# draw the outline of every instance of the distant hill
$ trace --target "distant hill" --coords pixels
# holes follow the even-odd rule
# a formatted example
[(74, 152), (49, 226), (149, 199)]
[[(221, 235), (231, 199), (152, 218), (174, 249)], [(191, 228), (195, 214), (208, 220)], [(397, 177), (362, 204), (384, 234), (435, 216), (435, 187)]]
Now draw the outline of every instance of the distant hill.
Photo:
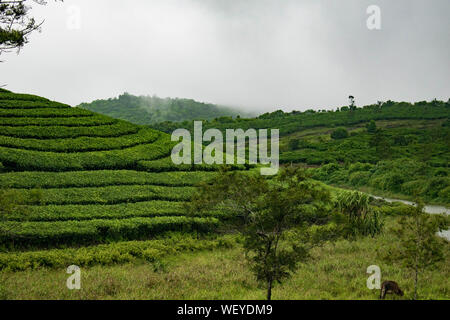
[[(280, 163), (287, 165), (295, 164), (308, 166), (313, 178), (329, 184), (367, 191), (393, 198), (404, 198), (413, 200), (418, 196), (430, 203), (450, 205), (450, 102), (434, 100), (413, 103), (392, 101), (361, 107), (343, 107), (336, 110), (315, 110), (284, 112), (280, 110), (253, 118), (237, 118), (223, 117), (203, 122), (203, 131), (214, 127), (225, 133), (225, 129), (262, 129), (271, 128), (280, 130)], [(169, 133), (178, 128), (185, 128), (193, 132), (193, 122), (173, 123), (166, 122), (150, 126), (155, 129)]]
[(210, 120), (219, 117), (224, 117), (249, 116), (249, 114), (243, 113), (228, 107), (199, 102), (191, 99), (169, 98), (160, 98), (156, 96), (136, 96), (125, 93), (116, 98), (112, 98), (104, 100), (96, 100), (90, 103), (81, 103), (79, 107), (115, 118), (129, 121), (136, 124), (146, 125), (169, 121), (174, 122), (180, 122), (201, 119)]
[[(374, 104), (361, 107), (354, 107), (354, 109), (344, 106), (335, 110), (318, 110), (294, 111), (287, 113), (279, 110), (254, 117), (245, 118), (241, 117), (235, 119), (228, 117), (217, 117), (212, 120), (204, 121), (203, 125), (204, 129), (214, 128), (222, 130), (237, 128), (246, 129), (260, 129), (275, 128), (280, 130), (280, 136), (286, 136), (309, 128), (322, 127), (328, 127), (332, 128), (342, 126), (354, 125), (368, 122), (372, 120), (395, 120), (414, 119), (419, 120), (444, 119), (450, 117), (450, 98), (447, 102), (435, 100), (429, 102), (425, 101), (416, 102), (416, 103), (388, 101), (380, 104)], [(185, 128), (193, 131), (193, 122), (177, 123), (159, 123), (150, 127), (167, 133), (171, 133), (178, 128)]]

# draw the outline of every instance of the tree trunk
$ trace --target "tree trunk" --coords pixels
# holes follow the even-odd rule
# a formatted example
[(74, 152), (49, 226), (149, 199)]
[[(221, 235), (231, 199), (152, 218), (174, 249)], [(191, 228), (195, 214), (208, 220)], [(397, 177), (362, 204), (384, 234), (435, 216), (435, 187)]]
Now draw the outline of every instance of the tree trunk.
[(267, 300), (269, 301), (271, 300), (272, 290), (272, 280), (269, 280), (268, 283), (267, 296)]

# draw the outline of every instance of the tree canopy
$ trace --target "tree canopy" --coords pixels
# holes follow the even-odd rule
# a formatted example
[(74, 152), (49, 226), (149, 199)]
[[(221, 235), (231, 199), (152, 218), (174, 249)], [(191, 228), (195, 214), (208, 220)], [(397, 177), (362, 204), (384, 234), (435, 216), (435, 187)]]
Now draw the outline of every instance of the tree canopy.
[(19, 50), (29, 41), (29, 35), (34, 31), (39, 30), (44, 21), (38, 22), (35, 18), (30, 15), (31, 6), (26, 4), (33, 2), (40, 5), (44, 5), (48, 2), (44, 0), (0, 0), (0, 54), (16, 49)]

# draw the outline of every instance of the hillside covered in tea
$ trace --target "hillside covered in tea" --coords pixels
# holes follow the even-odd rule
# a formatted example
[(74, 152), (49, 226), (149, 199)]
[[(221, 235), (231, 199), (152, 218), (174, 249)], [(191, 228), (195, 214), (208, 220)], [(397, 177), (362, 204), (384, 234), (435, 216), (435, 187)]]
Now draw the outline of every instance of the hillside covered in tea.
[[(151, 260), (166, 252), (215, 246), (218, 242), (210, 241), (188, 245), (191, 230), (206, 232), (217, 226), (220, 216), (213, 214), (209, 217), (186, 217), (183, 205), (190, 197), (195, 185), (212, 177), (216, 168), (209, 166), (197, 167), (173, 165), (169, 156), (173, 145), (168, 134), (79, 108), (75, 108), (37, 96), (13, 93), (2, 89), (0, 93), (0, 188), (2, 204), (0, 247), (9, 248), (10, 253), (0, 253), (0, 269), (20, 270), (42, 266), (62, 266), (68, 264), (90, 265), (132, 260), (137, 258)], [(178, 244), (166, 237), (162, 241), (150, 242), (165, 233), (186, 231), (186, 239)], [(57, 251), (68, 246), (76, 249)]]

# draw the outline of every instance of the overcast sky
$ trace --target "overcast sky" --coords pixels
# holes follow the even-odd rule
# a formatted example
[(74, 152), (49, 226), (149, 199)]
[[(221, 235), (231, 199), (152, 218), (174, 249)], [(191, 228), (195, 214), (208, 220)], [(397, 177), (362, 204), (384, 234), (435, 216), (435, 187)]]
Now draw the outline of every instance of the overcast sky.
[[(114, 97), (126, 91), (135, 94), (190, 98), (207, 102), (237, 106), (253, 111), (282, 110), (326, 109), (347, 104), (349, 94), (356, 96), (358, 106), (382, 100), (412, 101), (438, 99), (447, 100), (450, 96), (450, 0), (328, 0), (77, 0), (65, 0), (64, 3), (50, 3), (44, 7), (34, 5), (32, 13), (39, 19), (46, 18), (41, 32), (32, 35), (30, 43), (17, 55), (13, 53), (0, 56), (5, 62), (0, 64), (0, 84), (8, 84), (7, 89), (17, 92), (33, 93), (73, 105), (102, 98)], [(381, 10), (381, 30), (368, 30), (366, 23), (369, 16), (366, 12), (368, 5), (378, 5)], [(77, 29), (77, 12), (80, 23)]]

